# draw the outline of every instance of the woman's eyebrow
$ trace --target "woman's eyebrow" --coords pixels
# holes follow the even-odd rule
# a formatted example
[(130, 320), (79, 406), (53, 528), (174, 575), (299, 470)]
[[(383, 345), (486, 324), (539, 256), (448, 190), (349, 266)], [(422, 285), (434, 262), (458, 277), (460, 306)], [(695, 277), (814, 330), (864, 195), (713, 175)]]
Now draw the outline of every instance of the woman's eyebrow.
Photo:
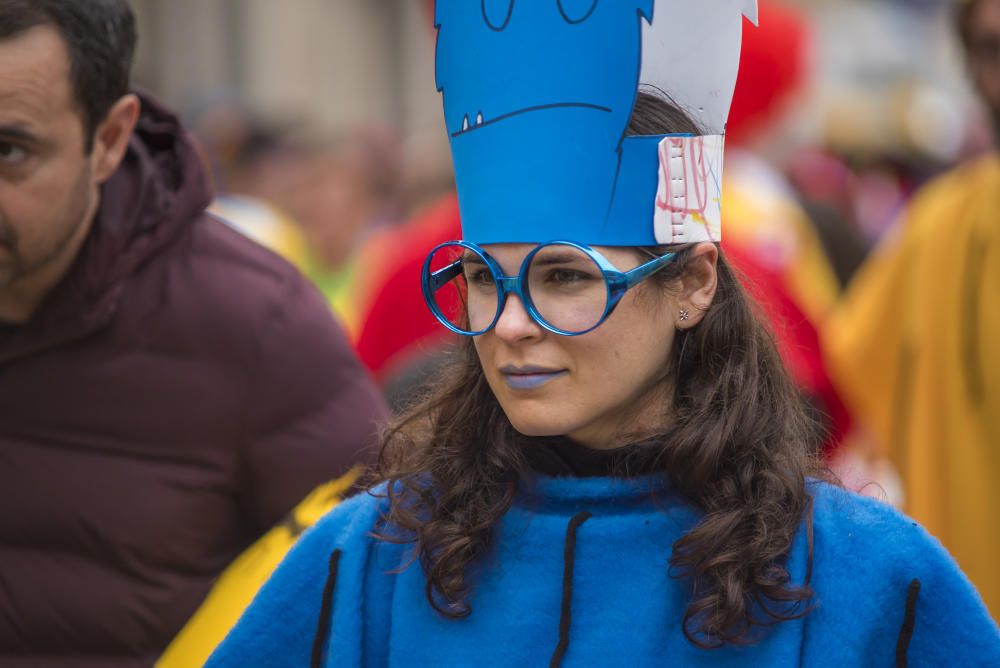
[(472, 264), (485, 265), (484, 261), (478, 254), (471, 251), (466, 251), (460, 259), (463, 264)]
[(547, 254), (543, 256), (536, 256), (532, 261), (532, 265), (543, 266), (562, 264), (570, 264), (584, 260), (579, 254), (571, 253), (555, 253), (553, 254)]

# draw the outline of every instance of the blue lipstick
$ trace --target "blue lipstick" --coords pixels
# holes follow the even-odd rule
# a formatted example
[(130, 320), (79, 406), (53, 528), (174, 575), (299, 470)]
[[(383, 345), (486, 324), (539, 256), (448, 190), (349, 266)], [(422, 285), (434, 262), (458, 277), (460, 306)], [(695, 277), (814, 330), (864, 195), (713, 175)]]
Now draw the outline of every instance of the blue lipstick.
[(516, 390), (528, 390), (538, 388), (567, 373), (565, 370), (554, 370), (537, 367), (516, 367), (508, 366), (501, 369), (504, 378), (509, 387)]

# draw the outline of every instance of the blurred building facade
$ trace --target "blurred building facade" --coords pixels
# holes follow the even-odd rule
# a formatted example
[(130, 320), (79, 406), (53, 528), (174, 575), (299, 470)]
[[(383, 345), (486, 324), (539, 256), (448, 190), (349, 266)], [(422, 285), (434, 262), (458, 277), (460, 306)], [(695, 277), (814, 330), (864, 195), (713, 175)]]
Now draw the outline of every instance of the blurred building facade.
[[(440, 102), (434, 86), (433, 58), (434, 36), (424, 0), (132, 0), (140, 21), (140, 45), (136, 81), (184, 112), (224, 94), (244, 100), (256, 114), (339, 132), (366, 124), (381, 123), (397, 128), (403, 137), (440, 127)], [(970, 100), (949, 18), (951, 0), (790, 0), (813, 15), (818, 34), (814, 65), (818, 84), (802, 102), (800, 138), (885, 150), (917, 151), (947, 163), (961, 152), (963, 117)]]
[(371, 123), (389, 124), (407, 135), (440, 125), (440, 102), (434, 86), (433, 57), (433, 32), (424, 2), (411, 0), (172, 0), (131, 0), (140, 23), (140, 48), (136, 69), (136, 81), (184, 112), (212, 100), (213, 96), (228, 95), (240, 98), (265, 117), (304, 123), (336, 132)]

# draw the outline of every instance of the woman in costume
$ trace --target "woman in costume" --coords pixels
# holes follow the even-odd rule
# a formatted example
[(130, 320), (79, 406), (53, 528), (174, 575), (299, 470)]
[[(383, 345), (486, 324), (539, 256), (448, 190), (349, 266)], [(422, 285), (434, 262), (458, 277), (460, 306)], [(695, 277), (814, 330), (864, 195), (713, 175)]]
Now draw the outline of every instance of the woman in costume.
[[(891, 508), (824, 483), (813, 454), (817, 438), (769, 336), (719, 250), (722, 136), (735, 73), (743, 14), (754, 18), (754, 2), (639, 0), (438, 0), (438, 80), (453, 148), (464, 238), (432, 250), (424, 269), (424, 294), (433, 313), (462, 339), (437, 388), (386, 433), (377, 485), (339, 506), (303, 537), (211, 660), (209, 666), (378, 666), (907, 665), (1000, 665), (1000, 635), (975, 592), (936, 540)], [(694, 48), (719, 65), (684, 74), (656, 64), (679, 61)]]

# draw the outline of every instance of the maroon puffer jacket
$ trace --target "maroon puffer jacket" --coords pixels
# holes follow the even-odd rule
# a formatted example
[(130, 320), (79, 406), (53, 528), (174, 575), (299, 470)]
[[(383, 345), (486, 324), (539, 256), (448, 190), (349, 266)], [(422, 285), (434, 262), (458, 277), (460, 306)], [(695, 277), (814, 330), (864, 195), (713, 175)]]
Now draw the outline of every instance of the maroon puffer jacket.
[(198, 606), (218, 573), (242, 550), (275, 523), (317, 484), (340, 475), (371, 448), (384, 409), (375, 387), (357, 361), (322, 297), (290, 265), (203, 213), (211, 197), (196, 151), (174, 117), (146, 98), (141, 122), (124, 165), (106, 185), (94, 230), (70, 272), (27, 326), (0, 328), (0, 632), (0, 666), (149, 666)]

